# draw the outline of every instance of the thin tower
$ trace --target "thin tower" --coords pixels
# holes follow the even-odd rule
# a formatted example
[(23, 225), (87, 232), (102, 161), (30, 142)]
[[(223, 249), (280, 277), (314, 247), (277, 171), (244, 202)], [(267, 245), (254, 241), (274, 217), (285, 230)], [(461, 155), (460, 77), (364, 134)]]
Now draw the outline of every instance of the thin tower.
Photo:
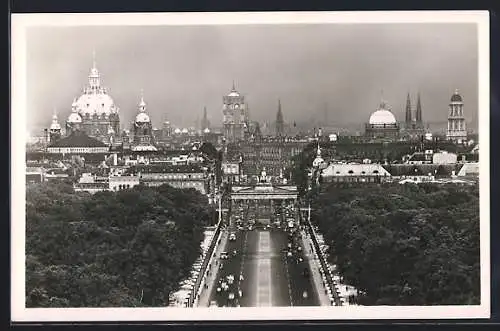
[(412, 111), (411, 106), (410, 93), (408, 93), (407, 96), (406, 106), (405, 119), (406, 126), (408, 129), (411, 125), (412, 121)]

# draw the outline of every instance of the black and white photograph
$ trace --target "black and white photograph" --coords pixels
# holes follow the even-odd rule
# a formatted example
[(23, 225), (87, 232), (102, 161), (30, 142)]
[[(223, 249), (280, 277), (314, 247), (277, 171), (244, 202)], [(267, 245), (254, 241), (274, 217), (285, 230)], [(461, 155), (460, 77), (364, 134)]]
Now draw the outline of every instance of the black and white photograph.
[(490, 317), (489, 148), (489, 21), (488, 12), (324, 12), (91, 14), (12, 14), (12, 68), (11, 149), (12, 317), (14, 321), (140, 321), (415, 319), (454, 319)]

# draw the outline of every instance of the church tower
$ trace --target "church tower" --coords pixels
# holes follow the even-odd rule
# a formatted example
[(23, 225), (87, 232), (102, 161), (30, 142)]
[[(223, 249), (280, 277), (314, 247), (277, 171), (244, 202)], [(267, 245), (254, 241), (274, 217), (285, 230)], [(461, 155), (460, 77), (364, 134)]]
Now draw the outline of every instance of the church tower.
[(416, 115), (416, 124), (417, 128), (421, 129), (425, 128), (424, 127), (422, 119), (422, 110), (421, 103), (420, 94), (419, 92), (417, 96)]
[(451, 98), (449, 105), (448, 120), (447, 135), (447, 139), (459, 144), (465, 142), (467, 138), (467, 132), (465, 119), (463, 111), (463, 107), (464, 105), (462, 96), (459, 93), (457, 88)]
[(146, 112), (146, 103), (145, 103), (142, 91), (141, 92), (141, 99), (139, 105), (139, 111), (135, 118), (134, 127), (134, 144), (144, 145), (148, 145), (152, 143), (152, 126), (151, 121), (149, 116)]
[(61, 126), (58, 121), (58, 117), (54, 109), (54, 115), (53, 113), (52, 122), (49, 131), (49, 135), (50, 143), (52, 143), (60, 139), (61, 138), (62, 130)]
[(284, 122), (283, 115), (281, 107), (281, 103), (279, 99), (278, 102), (278, 110), (276, 120), (276, 136), (280, 137), (284, 136)]
[(234, 81), (233, 84), (232, 89), (229, 94), (223, 97), (223, 129), (225, 139), (229, 143), (236, 142), (244, 139), (245, 130), (246, 126), (246, 107), (244, 98), (235, 88)]

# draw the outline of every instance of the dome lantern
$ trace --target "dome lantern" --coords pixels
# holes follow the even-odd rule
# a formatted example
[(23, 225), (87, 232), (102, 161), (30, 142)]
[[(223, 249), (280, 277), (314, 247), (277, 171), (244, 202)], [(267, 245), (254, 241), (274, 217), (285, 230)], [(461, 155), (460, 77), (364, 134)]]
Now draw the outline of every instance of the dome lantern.
[(369, 120), (369, 124), (378, 126), (381, 125), (393, 125), (397, 122), (387, 103), (382, 99), (379, 106), (379, 109), (372, 113)]
[(144, 100), (143, 94), (143, 90), (141, 88), (141, 99), (139, 105), (139, 112), (136, 116), (136, 118), (135, 122), (138, 123), (146, 123), (150, 122), (150, 118), (148, 114), (146, 112), (146, 104)]
[(96, 66), (95, 51), (94, 49), (93, 54), (93, 63), (92, 67), (90, 71), (89, 78), (89, 86), (93, 89), (98, 89), (100, 86), (100, 74)]
[(459, 91), (457, 88), (451, 98), (451, 102), (455, 102), (459, 103), (463, 102), (463, 98), (462, 97), (459, 93)]

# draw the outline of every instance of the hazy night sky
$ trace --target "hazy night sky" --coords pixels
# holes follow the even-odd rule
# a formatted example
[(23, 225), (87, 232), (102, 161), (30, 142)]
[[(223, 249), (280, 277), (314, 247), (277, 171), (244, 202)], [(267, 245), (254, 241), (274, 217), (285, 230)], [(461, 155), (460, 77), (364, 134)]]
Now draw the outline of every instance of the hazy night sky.
[(315, 117), (322, 121), (326, 103), (331, 124), (338, 126), (364, 123), (379, 104), (382, 90), (397, 119), (403, 121), (407, 92), (411, 93), (413, 105), (420, 91), (424, 122), (446, 122), (449, 100), (455, 89), (459, 89), (464, 99), (466, 121), (477, 127), (478, 81), (478, 49), (476, 24), (362, 24), (205, 26), (94, 27), (29, 28), (27, 42), (27, 92), (28, 130), (38, 130), (50, 124), (52, 111), (56, 108), (62, 124), (70, 113), (72, 100), (81, 94), (92, 64), (92, 50), (96, 50), (96, 59), (102, 82), (120, 110), (122, 128), (127, 127), (137, 111), (141, 87), (155, 128), (167, 119), (179, 127), (193, 126), (206, 106), (212, 126), (220, 126), (222, 118), (222, 96), (230, 92), (233, 79), (239, 92), (246, 96), (252, 120), (274, 122), (279, 98), (286, 122), (303, 122)]

